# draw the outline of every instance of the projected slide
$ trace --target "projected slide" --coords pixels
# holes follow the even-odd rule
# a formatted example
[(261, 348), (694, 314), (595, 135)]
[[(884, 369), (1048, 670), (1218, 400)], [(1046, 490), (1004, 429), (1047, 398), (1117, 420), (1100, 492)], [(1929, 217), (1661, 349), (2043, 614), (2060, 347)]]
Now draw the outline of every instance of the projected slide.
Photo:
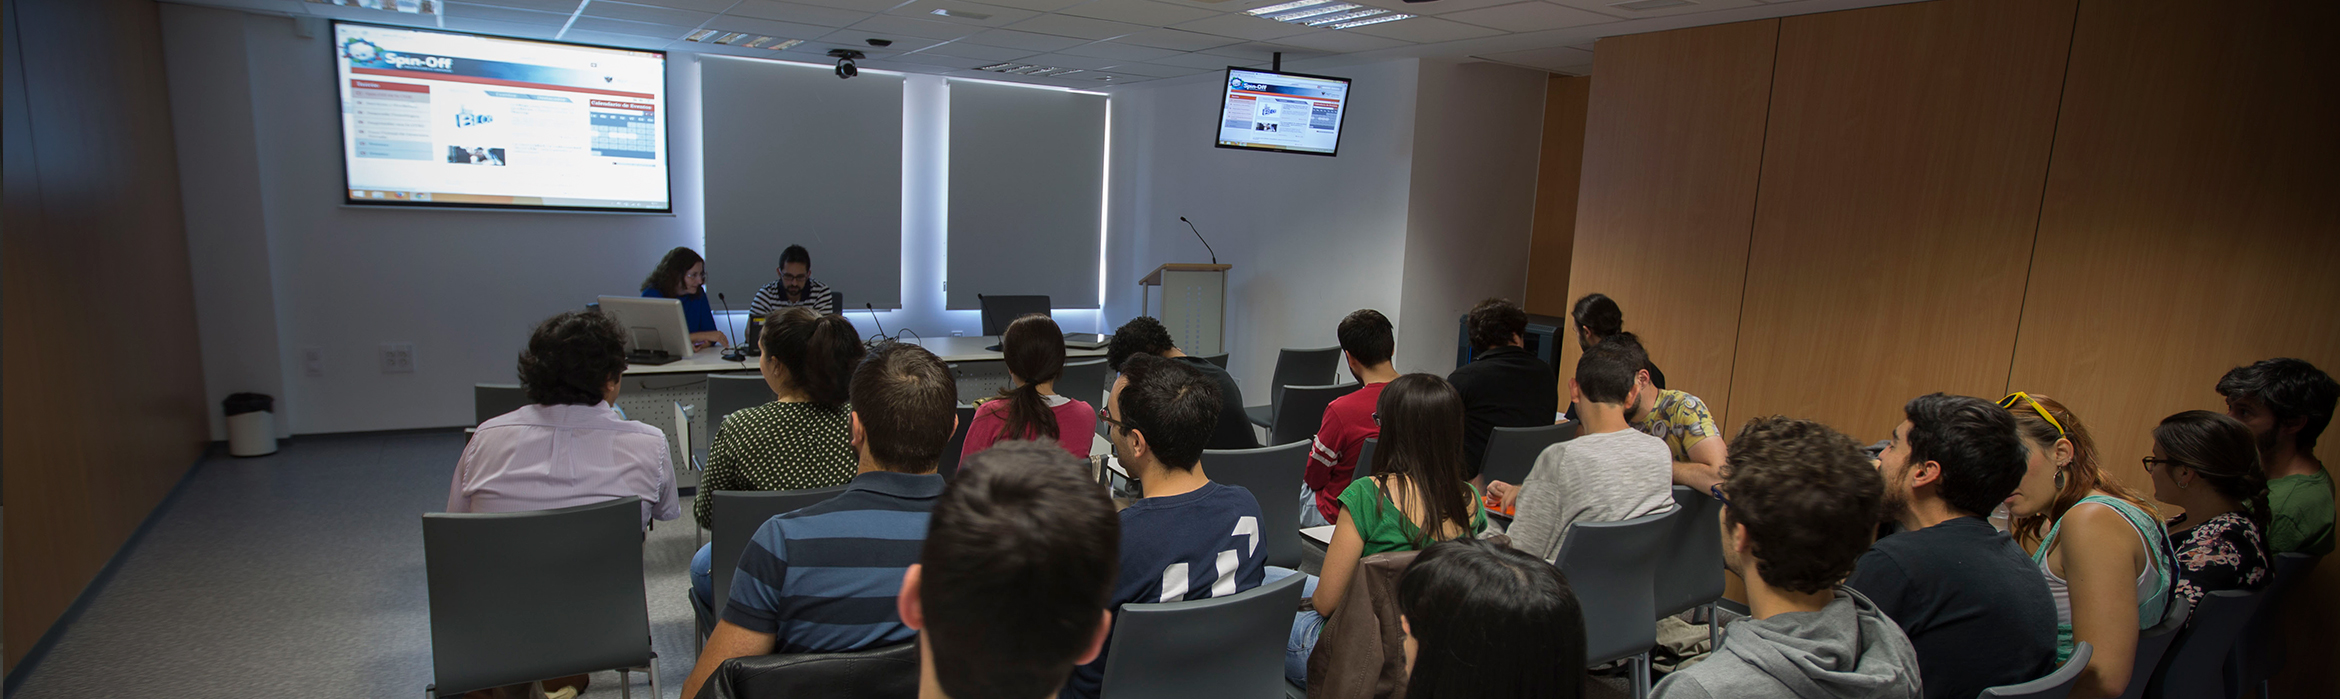
[(1349, 79), (1229, 68), (1216, 146), (1222, 147), (1267, 150), (1324, 155), (1336, 155), (1349, 84)]
[(347, 201), (354, 204), (568, 209), (670, 212), (663, 53), (491, 37), (449, 32), (345, 23), (335, 23)]

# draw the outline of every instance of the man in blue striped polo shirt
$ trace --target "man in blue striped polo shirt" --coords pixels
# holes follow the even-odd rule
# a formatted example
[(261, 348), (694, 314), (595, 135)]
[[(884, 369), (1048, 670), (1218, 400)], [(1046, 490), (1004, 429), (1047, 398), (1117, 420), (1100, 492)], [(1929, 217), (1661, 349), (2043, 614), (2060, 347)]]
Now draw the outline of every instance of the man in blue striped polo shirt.
[(853, 408), (851, 441), (859, 457), (858, 474), (836, 498), (772, 518), (760, 527), (741, 556), (726, 605), (681, 695), (692, 697), (725, 659), (775, 653), (841, 652), (907, 643), (918, 634), (903, 624), (895, 608), (904, 572), (918, 561), (933, 506), (946, 481), (934, 471), (956, 425), (956, 387), (950, 371), (936, 356), (916, 345), (887, 343), (871, 351), (853, 374), (850, 391)]

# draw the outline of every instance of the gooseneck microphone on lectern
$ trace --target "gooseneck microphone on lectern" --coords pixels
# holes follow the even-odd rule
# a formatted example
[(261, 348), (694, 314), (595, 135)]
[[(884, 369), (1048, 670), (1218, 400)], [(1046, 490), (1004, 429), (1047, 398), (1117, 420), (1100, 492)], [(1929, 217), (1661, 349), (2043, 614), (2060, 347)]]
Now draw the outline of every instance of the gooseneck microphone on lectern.
[(745, 357), (744, 342), (739, 340), (736, 333), (737, 329), (729, 311), (727, 301), (722, 292), (718, 292), (718, 300), (723, 305), (727, 327), (733, 331), (730, 348), (721, 354), (721, 358), (727, 361), (744, 361)]
[(1180, 216), (1179, 220), (1188, 224), (1190, 229), (1205, 246), (1211, 257), (1212, 264), (1217, 264), (1215, 254), (1215, 250), (1212, 250), (1206, 239), (1203, 238), (1193, 223), (1184, 216)]

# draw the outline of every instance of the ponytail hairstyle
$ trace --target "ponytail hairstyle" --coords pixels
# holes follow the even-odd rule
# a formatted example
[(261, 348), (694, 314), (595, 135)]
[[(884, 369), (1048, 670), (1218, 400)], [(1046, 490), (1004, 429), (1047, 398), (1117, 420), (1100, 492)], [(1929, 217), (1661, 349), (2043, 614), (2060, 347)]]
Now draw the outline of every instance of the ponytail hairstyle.
[(2257, 452), (2257, 438), (2246, 425), (2228, 415), (2202, 410), (2192, 410), (2170, 415), (2152, 431), (2154, 442), (2176, 466), (2192, 469), (2221, 494), (2243, 505), (2247, 516), (2262, 532), (2266, 531), (2270, 515), (2265, 474)]
[(1039, 385), (1057, 380), (1065, 365), (1066, 349), (1060, 328), (1048, 315), (1031, 313), (1012, 322), (1002, 335), (1000, 345), (1008, 371), (1021, 383), (1016, 387), (1001, 390), (999, 396), (1008, 401), (1001, 439), (1060, 439), (1060, 433), (1055, 416), (1039, 392)]
[(1463, 475), (1464, 406), (1459, 393), (1444, 379), (1426, 372), (1403, 375), (1387, 384), (1378, 398), (1377, 415), (1380, 422), (1379, 445), (1373, 456), (1372, 470), (1387, 497), (1376, 506), (1401, 502), (1388, 485), (1403, 480), (1422, 506), (1422, 523), (1412, 535), (1414, 547), (1420, 549), (1450, 537), (1444, 536), (1445, 525), (1452, 522), (1468, 535), (1474, 513), (1467, 480)]
[(864, 347), (857, 337), (857, 329), (841, 315), (821, 315), (807, 306), (788, 307), (762, 327), (760, 340), (763, 351), (772, 355), (787, 369), (789, 382), (808, 396), (814, 404), (826, 408), (838, 408), (848, 404), (851, 375), (865, 354)]
[(703, 289), (683, 289), (680, 294), (676, 292), (690, 268), (705, 261), (699, 254), (687, 247), (676, 247), (665, 254), (654, 269), (642, 284), (643, 288), (656, 291), (662, 297), (675, 298), (696, 293), (703, 293)]
[[(2140, 493), (2106, 474), (2101, 467), (2098, 450), (2088, 429), (2064, 406), (2046, 395), (2028, 394), (2030, 401), (2016, 401), (2009, 410), (2015, 417), (2019, 433), (2028, 440), (2051, 448), (2059, 439), (2069, 441), (2073, 450), (2073, 460), (2062, 468), (2062, 485), (2049, 508), (2035, 515), (2016, 518), (2009, 527), (2016, 540), (2027, 548), (2035, 548), (2043, 539), (2047, 528), (2060, 519), (2082, 499), (2099, 490), (2137, 507), (2157, 520), (2161, 519), (2157, 507)], [(2044, 419), (2032, 401), (2049, 416)]]

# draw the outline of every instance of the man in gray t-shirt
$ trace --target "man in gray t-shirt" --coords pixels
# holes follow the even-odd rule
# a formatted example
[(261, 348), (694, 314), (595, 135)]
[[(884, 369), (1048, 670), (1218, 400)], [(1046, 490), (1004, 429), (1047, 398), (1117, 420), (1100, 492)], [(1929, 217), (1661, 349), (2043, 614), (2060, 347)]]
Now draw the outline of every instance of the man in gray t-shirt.
[(1672, 508), (1672, 453), (1664, 441), (1632, 428), (1626, 410), (1638, 402), (1640, 388), (1635, 378), (1647, 356), (1637, 343), (1619, 341), (1594, 344), (1579, 361), (1570, 384), (1571, 397), (1579, 407), (1580, 437), (1548, 447), (1538, 458), (1523, 484), (1491, 483), (1488, 490), (1516, 512), (1509, 533), (1514, 547), (1548, 560), (1556, 560), (1569, 527), (1578, 522), (1620, 521)]

